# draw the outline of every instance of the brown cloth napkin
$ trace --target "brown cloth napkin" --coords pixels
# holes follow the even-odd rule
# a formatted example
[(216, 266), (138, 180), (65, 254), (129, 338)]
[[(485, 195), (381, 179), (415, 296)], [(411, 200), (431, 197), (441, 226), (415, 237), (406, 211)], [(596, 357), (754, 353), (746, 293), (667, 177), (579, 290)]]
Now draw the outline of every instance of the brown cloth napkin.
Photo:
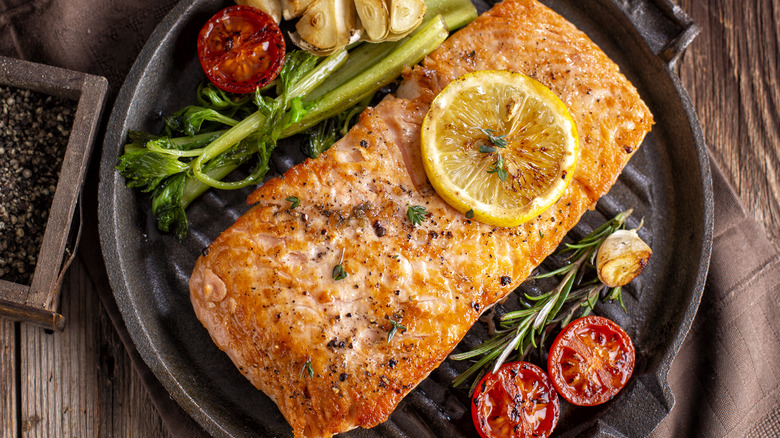
[(653, 433), (652, 437), (780, 437), (780, 304), (777, 299), (780, 294), (780, 253), (769, 241), (763, 228), (746, 214), (739, 200), (715, 162), (711, 160), (715, 205), (714, 232), (711, 261), (702, 301), (689, 333), (671, 367), (669, 381), (675, 397), (675, 405), (672, 411)]
[[(730, 437), (737, 436), (780, 437), (780, 304), (777, 299), (780, 286), (780, 254), (768, 240), (762, 227), (748, 216), (714, 161), (712, 169), (715, 198), (715, 229), (711, 265), (701, 305), (690, 332), (673, 364), (669, 378), (676, 400), (675, 408), (653, 433), (652, 437)], [(110, 85), (109, 109), (132, 63), (155, 26), (176, 3), (172, 0), (0, 0), (0, 55), (53, 65), (107, 77)], [(82, 245), (79, 250), (100, 293), (100, 298), (167, 428), (174, 436), (191, 437), (208, 436), (173, 400), (138, 354), (126, 329), (109, 285), (98, 245)], [(100, 148), (97, 144), (84, 194), (85, 226), (82, 242), (97, 242), (97, 171)], [(103, 120), (104, 129), (109, 116), (105, 113)]]

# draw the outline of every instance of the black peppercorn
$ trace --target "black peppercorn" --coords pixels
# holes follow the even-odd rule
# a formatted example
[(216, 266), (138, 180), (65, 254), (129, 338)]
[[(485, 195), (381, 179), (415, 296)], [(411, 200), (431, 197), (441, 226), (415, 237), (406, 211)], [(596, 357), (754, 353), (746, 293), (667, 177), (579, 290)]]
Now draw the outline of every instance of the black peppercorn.
[(0, 278), (7, 281), (29, 285), (34, 271), (50, 208), (73, 121), (75, 104), (70, 101), (26, 90), (0, 86), (0, 188), (0, 241)]

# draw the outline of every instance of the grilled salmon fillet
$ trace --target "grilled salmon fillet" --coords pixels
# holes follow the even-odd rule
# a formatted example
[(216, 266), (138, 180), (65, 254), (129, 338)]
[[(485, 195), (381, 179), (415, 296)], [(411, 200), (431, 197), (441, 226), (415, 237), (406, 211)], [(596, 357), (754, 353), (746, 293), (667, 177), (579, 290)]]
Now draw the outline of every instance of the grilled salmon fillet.
[[(607, 192), (652, 125), (652, 115), (615, 64), (581, 32), (557, 14), (533, 0), (506, 0), (454, 35), (420, 65), (407, 72), (397, 94), (364, 111), (356, 127), (317, 160), (307, 160), (257, 189), (247, 201), (254, 206), (214, 241), (197, 261), (189, 283), (194, 310), (218, 347), (225, 351), (247, 379), (274, 400), (298, 437), (326, 437), (358, 427), (370, 428), (386, 420), (401, 399), (443, 361), (485, 309), (511, 292), (553, 250), (589, 207)], [(581, 155), (574, 180), (561, 199), (535, 220), (514, 228), (499, 228), (471, 221), (444, 203), (427, 182), (420, 155), (420, 125), (432, 99), (450, 81), (467, 72), (498, 69), (519, 71), (545, 84), (568, 106), (580, 133)], [(406, 217), (409, 206), (423, 206), (431, 215), (417, 227)]]

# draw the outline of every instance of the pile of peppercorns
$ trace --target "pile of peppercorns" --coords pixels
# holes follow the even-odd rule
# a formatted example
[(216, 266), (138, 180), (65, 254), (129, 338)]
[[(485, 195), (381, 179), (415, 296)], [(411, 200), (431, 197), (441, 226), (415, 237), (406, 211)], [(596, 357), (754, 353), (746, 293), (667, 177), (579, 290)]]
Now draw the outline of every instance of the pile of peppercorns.
[(0, 86), (0, 278), (12, 282), (29, 285), (36, 265), (38, 255), (75, 113), (75, 102), (23, 89)]

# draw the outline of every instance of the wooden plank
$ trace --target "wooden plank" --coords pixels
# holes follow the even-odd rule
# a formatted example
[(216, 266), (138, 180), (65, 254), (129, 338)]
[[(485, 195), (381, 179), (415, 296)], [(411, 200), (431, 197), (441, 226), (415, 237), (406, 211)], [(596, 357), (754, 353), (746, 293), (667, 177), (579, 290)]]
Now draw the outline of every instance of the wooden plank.
[(99, 384), (99, 408), (102, 413), (100, 429), (105, 436), (139, 436), (154, 438), (164, 438), (170, 436), (163, 424), (149, 397), (147, 390), (135, 369), (108, 316), (101, 308), (100, 315), (100, 336), (101, 342), (98, 366)]
[(68, 324), (63, 332), (47, 333), (35, 326), (22, 326), (20, 333), (21, 355), (21, 429), (23, 437), (120, 436), (139, 436), (150, 437), (167, 436), (161, 421), (114, 331), (109, 319), (100, 306), (96, 291), (81, 262), (77, 259), (66, 276), (62, 293), (62, 311)]
[(89, 315), (96, 315), (98, 310), (91, 290), (80, 266), (74, 264), (71, 268), (62, 291), (64, 297), (62, 311), (68, 323), (64, 332), (48, 333), (38, 327), (23, 325), (21, 331), (21, 420), (22, 437), (98, 436), (97, 401), (96, 336), (97, 319)]
[(18, 324), (4, 318), (0, 318), (0, 436), (5, 437), (12, 437), (16, 436), (17, 431), (17, 400), (16, 375), (17, 377), (16, 350), (16, 334)]
[(780, 94), (777, 89), (780, 78), (780, 36), (777, 24), (780, 20), (780, 9), (776, 0), (724, 0), (720, 1), (678, 0), (680, 5), (703, 30), (678, 63), (679, 74), (690, 96), (702, 125), (708, 147), (739, 195), (750, 214), (765, 226), (771, 240), (780, 247), (780, 133)]

